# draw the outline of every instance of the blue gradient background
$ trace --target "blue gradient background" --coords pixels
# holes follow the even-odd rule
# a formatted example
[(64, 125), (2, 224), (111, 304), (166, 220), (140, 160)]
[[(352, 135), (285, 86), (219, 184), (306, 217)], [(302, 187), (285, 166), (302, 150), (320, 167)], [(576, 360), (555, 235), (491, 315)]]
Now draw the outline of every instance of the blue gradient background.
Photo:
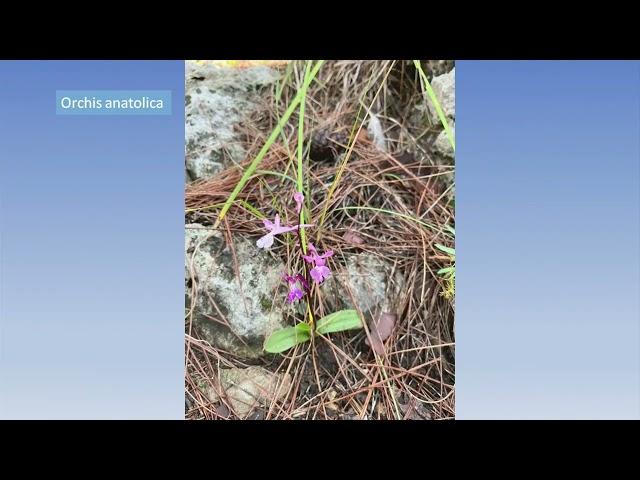
[[(183, 242), (184, 132), (184, 61), (0, 62), (0, 418), (177, 418), (184, 418)], [(173, 114), (169, 116), (56, 116), (55, 109), (56, 90), (172, 90)]]
[(638, 418), (640, 414), (640, 269), (639, 212), (640, 150), (640, 70), (638, 62), (502, 62), (458, 61), (456, 71), (457, 302), (456, 321), (456, 419), (557, 419)]

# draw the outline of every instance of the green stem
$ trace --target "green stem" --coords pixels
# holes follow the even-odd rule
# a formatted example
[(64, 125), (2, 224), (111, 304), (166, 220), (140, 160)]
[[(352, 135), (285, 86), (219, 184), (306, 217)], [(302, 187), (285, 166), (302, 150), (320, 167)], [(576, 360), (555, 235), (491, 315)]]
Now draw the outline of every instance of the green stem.
[(305, 91), (316, 75), (324, 62), (322, 59), (315, 64), (308, 77), (304, 80), (302, 88), (298, 93), (281, 118), (276, 127), (272, 132), (262, 148), (256, 157), (246, 169), (242, 177), (225, 203), (213, 227), (217, 228), (229, 209), (233, 203), (236, 197), (242, 190), (276, 139), (280, 134), (288, 120), (300, 103), (303, 97), (302, 92)]

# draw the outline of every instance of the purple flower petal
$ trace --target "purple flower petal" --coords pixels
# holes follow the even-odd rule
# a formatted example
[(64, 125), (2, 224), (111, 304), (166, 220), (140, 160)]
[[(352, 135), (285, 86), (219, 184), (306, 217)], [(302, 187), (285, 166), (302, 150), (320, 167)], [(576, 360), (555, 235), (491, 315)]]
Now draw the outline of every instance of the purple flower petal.
[(324, 253), (324, 254), (320, 256), (320, 258), (325, 259), (330, 257), (333, 256), (334, 252), (331, 250), (329, 250)]
[(285, 227), (287, 226), (281, 227), (277, 227), (273, 229), (271, 233), (276, 234), (284, 233), (297, 230), (300, 227), (297, 225), (293, 226)]
[(317, 256), (317, 251), (313, 243), (309, 242), (308, 245), (308, 249), (314, 257)]
[(317, 266), (310, 270), (310, 274), (314, 281), (318, 284), (320, 284), (327, 278), (331, 275), (330, 269), (328, 267), (321, 265), (322, 266)]
[(319, 255), (313, 243), (309, 242), (308, 249), (311, 255), (303, 255), (303, 259), (309, 263), (313, 263), (315, 267), (326, 267), (326, 259), (332, 256), (334, 252), (331, 250), (329, 250), (322, 255)]
[(266, 228), (270, 231), (274, 229), (275, 227), (274, 223), (267, 219), (263, 219), (263, 223), (265, 227)]
[(301, 274), (297, 274), (295, 278), (303, 286), (305, 291), (307, 291), (309, 290), (309, 286), (307, 281)]
[(305, 225), (283, 226), (280, 225), (280, 218), (278, 214), (276, 214), (273, 222), (267, 219), (263, 219), (263, 223), (268, 232), (265, 236), (261, 237), (257, 242), (258, 248), (269, 249), (273, 244), (274, 240), (274, 236), (278, 234), (289, 232), (297, 230), (301, 227), (312, 227), (312, 224)]
[(274, 234), (272, 233), (268, 233), (268, 234), (260, 238), (256, 243), (259, 249), (260, 248), (267, 249), (271, 247), (273, 245), (274, 241)]
[[(288, 282), (290, 286), (289, 291), (287, 297), (287, 302), (292, 303), (302, 298), (308, 289), (308, 284), (306, 280), (302, 275), (298, 274), (294, 276), (289, 275), (288, 273), (284, 272), (283, 275), (283, 280)], [(300, 285), (304, 288), (302, 289), (298, 286)]]
[(300, 289), (295, 286), (292, 286), (290, 290), (287, 299), (288, 303), (292, 303), (302, 298), (304, 294)]

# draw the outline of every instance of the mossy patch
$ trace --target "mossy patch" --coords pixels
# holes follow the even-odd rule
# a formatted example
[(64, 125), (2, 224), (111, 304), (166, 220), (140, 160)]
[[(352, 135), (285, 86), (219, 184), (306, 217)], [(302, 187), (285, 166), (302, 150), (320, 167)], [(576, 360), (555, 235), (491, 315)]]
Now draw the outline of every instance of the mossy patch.
[(260, 304), (263, 312), (266, 313), (270, 312), (273, 306), (273, 302), (268, 298), (264, 295), (260, 295)]

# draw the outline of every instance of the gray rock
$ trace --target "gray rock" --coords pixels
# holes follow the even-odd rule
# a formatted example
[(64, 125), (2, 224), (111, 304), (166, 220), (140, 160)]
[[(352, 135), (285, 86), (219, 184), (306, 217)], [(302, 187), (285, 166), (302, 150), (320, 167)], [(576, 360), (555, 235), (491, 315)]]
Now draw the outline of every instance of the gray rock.
[[(455, 120), (455, 67), (450, 72), (434, 77), (430, 83), (443, 111), (449, 122)], [(428, 108), (431, 120), (435, 125), (441, 125), (441, 122), (434, 107), (428, 101)]]
[[(443, 157), (450, 160), (454, 158), (454, 152), (450, 142), (446, 133), (443, 129), (439, 134), (435, 140), (433, 146), (434, 151)], [(449, 124), (455, 141), (455, 121), (453, 121)]]
[[(285, 397), (291, 386), (292, 380), (290, 373), (275, 374), (261, 367), (253, 366), (246, 368), (219, 369), (220, 382), (228, 401), (237, 415), (244, 418), (257, 406), (268, 406), (270, 402), (279, 400)], [(220, 401), (220, 397), (213, 387), (205, 386), (203, 391), (212, 402)]]
[[(448, 72), (434, 77), (430, 82), (431, 85), (449, 124), (453, 129), (455, 122), (455, 67)], [(409, 117), (409, 123), (418, 126), (417, 128), (425, 128), (422, 126), (430, 124), (437, 130), (442, 130), (442, 139), (437, 142), (443, 141), (448, 143), (441, 121), (434, 106), (427, 95), (425, 101), (417, 103)], [(448, 149), (445, 143), (441, 143), (435, 147), (436, 152), (442, 154)], [(451, 154), (444, 154), (448, 157), (453, 158), (452, 151)]]
[(400, 297), (405, 285), (404, 277), (396, 270), (393, 274), (393, 266), (379, 257), (365, 252), (349, 257), (345, 268), (336, 272), (326, 281), (325, 294), (331, 308), (335, 309), (354, 308), (356, 304), (367, 318), (377, 317), (382, 312), (397, 313)]
[(453, 69), (455, 65), (455, 60), (428, 60), (423, 63), (423, 68), (425, 72), (429, 78), (447, 73)]
[(185, 246), (186, 270), (185, 277), (188, 283), (191, 278), (195, 285), (187, 285), (187, 312), (191, 307), (195, 295), (194, 309), (192, 315), (193, 325), (200, 337), (212, 345), (244, 358), (256, 358), (263, 354), (264, 339), (275, 330), (283, 327), (282, 320), (283, 314), (282, 307), (287, 289), (281, 277), (285, 267), (283, 263), (255, 246), (255, 242), (239, 239), (234, 239), (234, 246), (240, 278), (240, 285), (236, 277), (233, 254), (220, 233), (196, 224), (186, 225)]
[(231, 162), (241, 162), (244, 158), (245, 154), (234, 128), (257, 104), (260, 89), (275, 82), (281, 76), (278, 70), (265, 66), (257, 66), (246, 68), (232, 68), (191, 61), (186, 61), (185, 107), (186, 166), (188, 179), (192, 180), (209, 178), (227, 166)]
[[(449, 163), (453, 164), (455, 159), (455, 155), (445, 131), (443, 129), (438, 135), (433, 144), (433, 150), (440, 158), (442, 163), (445, 164)], [(456, 191), (455, 188), (455, 173), (446, 173), (440, 178), (445, 184), (448, 189), (450, 187), (447, 197), (448, 200), (455, 198)], [(455, 142), (455, 121), (451, 123), (452, 132)]]

